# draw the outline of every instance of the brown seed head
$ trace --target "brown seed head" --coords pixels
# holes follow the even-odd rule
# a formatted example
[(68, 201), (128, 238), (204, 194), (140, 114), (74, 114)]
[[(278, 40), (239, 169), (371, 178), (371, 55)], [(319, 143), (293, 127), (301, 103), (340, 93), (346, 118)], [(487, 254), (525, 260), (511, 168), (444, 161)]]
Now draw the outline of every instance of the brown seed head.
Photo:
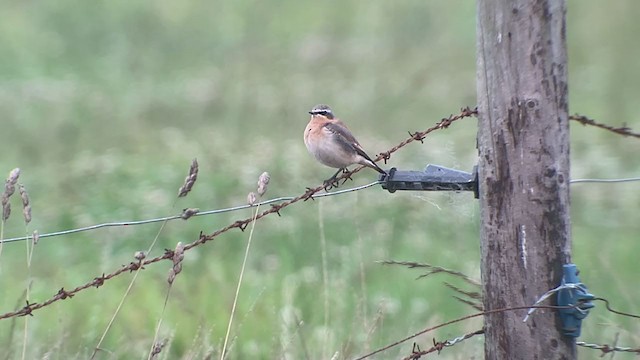
[(25, 207), (23, 207), (23, 215), (25, 222), (25, 224), (29, 224), (32, 219), (31, 210), (31, 206), (29, 205)]
[(191, 190), (197, 179), (198, 170), (199, 170), (197, 159), (193, 159), (192, 163), (190, 167), (189, 174), (185, 179), (184, 184), (180, 187), (178, 197), (183, 197), (187, 195)]
[(24, 207), (28, 206), (30, 204), (29, 197), (29, 196), (24, 185), (20, 184), (19, 185), (19, 192), (22, 200), (23, 206)]
[(263, 172), (260, 176), (258, 182), (258, 186), (257, 191), (259, 196), (263, 196), (266, 192), (267, 191), (267, 187), (270, 181), (270, 176), (268, 172)]
[(181, 272), (182, 268), (182, 261), (184, 258), (184, 246), (182, 242), (178, 242), (174, 251), (172, 259), (173, 263), (173, 267), (170, 269), (167, 280), (169, 284), (173, 283), (177, 275)]
[(176, 274), (173, 267), (169, 270), (169, 272), (167, 280), (170, 285), (175, 281), (176, 275)]
[(5, 221), (10, 217), (11, 211), (11, 204), (8, 202), (4, 203), (3, 204), (3, 211), (2, 220)]
[(19, 192), (22, 200), (23, 208), (23, 214), (25, 221), (26, 224), (30, 223), (31, 219), (31, 209), (29, 196), (25, 188), (22, 184), (19, 184)]
[(247, 197), (247, 202), (249, 205), (253, 205), (255, 204), (257, 200), (257, 196), (256, 193), (252, 192), (250, 192)]
[(5, 189), (3, 193), (2, 200), (3, 204), (7, 202), (9, 198), (15, 191), (15, 186), (8, 181), (10, 180), (6, 180), (5, 183)]
[(10, 173), (5, 182), (5, 188), (4, 195), (2, 200), (4, 205), (6, 203), (11, 196), (15, 191), (15, 186), (20, 175), (20, 169), (18, 168), (14, 168)]
[(180, 263), (184, 258), (184, 246), (182, 242), (178, 242), (174, 251), (173, 258), (172, 258), (174, 266)]
[(10, 173), (8, 178), (6, 179), (9, 181), (13, 184), (15, 185), (20, 175), (20, 169), (18, 168), (14, 168)]

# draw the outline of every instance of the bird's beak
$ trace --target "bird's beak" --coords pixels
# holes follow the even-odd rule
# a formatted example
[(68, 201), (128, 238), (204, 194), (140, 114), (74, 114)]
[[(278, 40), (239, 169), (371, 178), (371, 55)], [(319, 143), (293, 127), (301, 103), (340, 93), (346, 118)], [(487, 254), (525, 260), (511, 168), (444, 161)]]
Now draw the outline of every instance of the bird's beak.
[(307, 112), (312, 115), (313, 115), (313, 112), (311, 111)]

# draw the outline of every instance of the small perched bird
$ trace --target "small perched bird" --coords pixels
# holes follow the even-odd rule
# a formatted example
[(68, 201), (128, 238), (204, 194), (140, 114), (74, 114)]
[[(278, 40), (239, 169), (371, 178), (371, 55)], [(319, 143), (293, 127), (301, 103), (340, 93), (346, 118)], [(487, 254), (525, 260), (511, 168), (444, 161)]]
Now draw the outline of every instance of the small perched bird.
[(339, 169), (332, 177), (325, 181), (325, 184), (332, 184), (339, 173), (345, 171), (347, 167), (354, 164), (360, 164), (371, 168), (382, 174), (386, 174), (365, 152), (362, 147), (350, 131), (342, 121), (334, 116), (332, 109), (328, 105), (321, 104), (314, 107), (308, 113), (312, 115), (304, 133), (304, 142), (309, 152), (321, 163), (327, 166)]

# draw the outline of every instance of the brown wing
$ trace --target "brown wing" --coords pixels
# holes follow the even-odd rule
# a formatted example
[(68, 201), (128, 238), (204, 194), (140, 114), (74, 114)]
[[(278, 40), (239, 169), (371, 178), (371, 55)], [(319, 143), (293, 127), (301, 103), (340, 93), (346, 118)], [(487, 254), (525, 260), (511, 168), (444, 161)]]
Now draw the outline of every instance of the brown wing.
[(361, 156), (373, 163), (373, 161), (364, 151), (359, 143), (350, 131), (344, 124), (344, 123), (339, 120), (338, 121), (326, 123), (324, 127), (331, 132), (339, 145), (348, 151), (354, 151)]

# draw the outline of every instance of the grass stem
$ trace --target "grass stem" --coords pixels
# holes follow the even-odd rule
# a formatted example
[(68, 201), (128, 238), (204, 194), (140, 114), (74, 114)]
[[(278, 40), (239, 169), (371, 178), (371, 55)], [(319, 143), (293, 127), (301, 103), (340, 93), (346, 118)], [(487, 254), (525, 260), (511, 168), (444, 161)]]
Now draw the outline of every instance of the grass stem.
[(221, 360), (224, 360), (226, 354), (229, 337), (235, 313), (241, 285), (243, 279), (247, 261), (250, 250), (251, 245), (255, 227), (257, 215), (258, 215), (260, 206), (258, 205), (256, 208), (253, 221), (252, 222), (248, 240), (245, 252), (237, 285), (229, 321), (228, 324), (222, 349), (220, 357)]

